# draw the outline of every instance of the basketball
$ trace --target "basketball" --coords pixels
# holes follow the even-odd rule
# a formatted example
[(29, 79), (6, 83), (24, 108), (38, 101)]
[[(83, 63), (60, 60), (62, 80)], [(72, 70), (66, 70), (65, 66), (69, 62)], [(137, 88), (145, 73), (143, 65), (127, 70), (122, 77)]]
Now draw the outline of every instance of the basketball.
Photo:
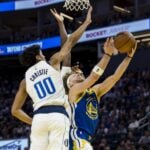
[(114, 44), (117, 50), (121, 53), (127, 53), (131, 51), (133, 47), (134, 49), (136, 42), (136, 41), (132, 33), (125, 31), (127, 32), (121, 32), (116, 35), (114, 39)]

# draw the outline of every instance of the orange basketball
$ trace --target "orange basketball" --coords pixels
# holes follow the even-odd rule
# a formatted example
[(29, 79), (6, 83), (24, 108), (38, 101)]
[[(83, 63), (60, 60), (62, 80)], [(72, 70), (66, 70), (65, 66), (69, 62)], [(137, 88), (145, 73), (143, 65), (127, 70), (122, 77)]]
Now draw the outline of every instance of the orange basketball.
[(126, 32), (121, 32), (116, 35), (114, 39), (114, 44), (117, 50), (121, 53), (127, 53), (131, 51), (133, 47), (134, 49), (136, 42), (136, 41), (132, 33), (125, 31)]

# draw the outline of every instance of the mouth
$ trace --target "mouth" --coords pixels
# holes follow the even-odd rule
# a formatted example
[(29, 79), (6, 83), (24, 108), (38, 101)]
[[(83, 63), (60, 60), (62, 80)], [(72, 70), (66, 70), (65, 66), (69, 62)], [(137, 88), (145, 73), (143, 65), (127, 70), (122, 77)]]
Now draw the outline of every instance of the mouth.
[(85, 81), (83, 80), (85, 79), (81, 78), (76, 81), (80, 82)]

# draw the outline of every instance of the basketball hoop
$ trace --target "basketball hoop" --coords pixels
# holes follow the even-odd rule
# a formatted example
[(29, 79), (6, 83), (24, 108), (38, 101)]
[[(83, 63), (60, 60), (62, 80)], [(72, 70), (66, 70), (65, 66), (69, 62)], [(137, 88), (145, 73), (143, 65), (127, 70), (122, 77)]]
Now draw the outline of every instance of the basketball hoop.
[(65, 2), (64, 6), (66, 9), (67, 10), (74, 11), (78, 11), (82, 10), (87, 9), (90, 7), (90, 1), (88, 0), (65, 0)]

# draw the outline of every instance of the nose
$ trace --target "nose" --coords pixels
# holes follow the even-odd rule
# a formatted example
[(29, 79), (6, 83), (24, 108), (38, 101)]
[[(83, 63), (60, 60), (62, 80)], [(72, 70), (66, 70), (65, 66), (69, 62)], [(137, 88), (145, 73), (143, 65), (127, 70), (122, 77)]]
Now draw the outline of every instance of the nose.
[(80, 77), (82, 75), (78, 74), (77, 77)]

